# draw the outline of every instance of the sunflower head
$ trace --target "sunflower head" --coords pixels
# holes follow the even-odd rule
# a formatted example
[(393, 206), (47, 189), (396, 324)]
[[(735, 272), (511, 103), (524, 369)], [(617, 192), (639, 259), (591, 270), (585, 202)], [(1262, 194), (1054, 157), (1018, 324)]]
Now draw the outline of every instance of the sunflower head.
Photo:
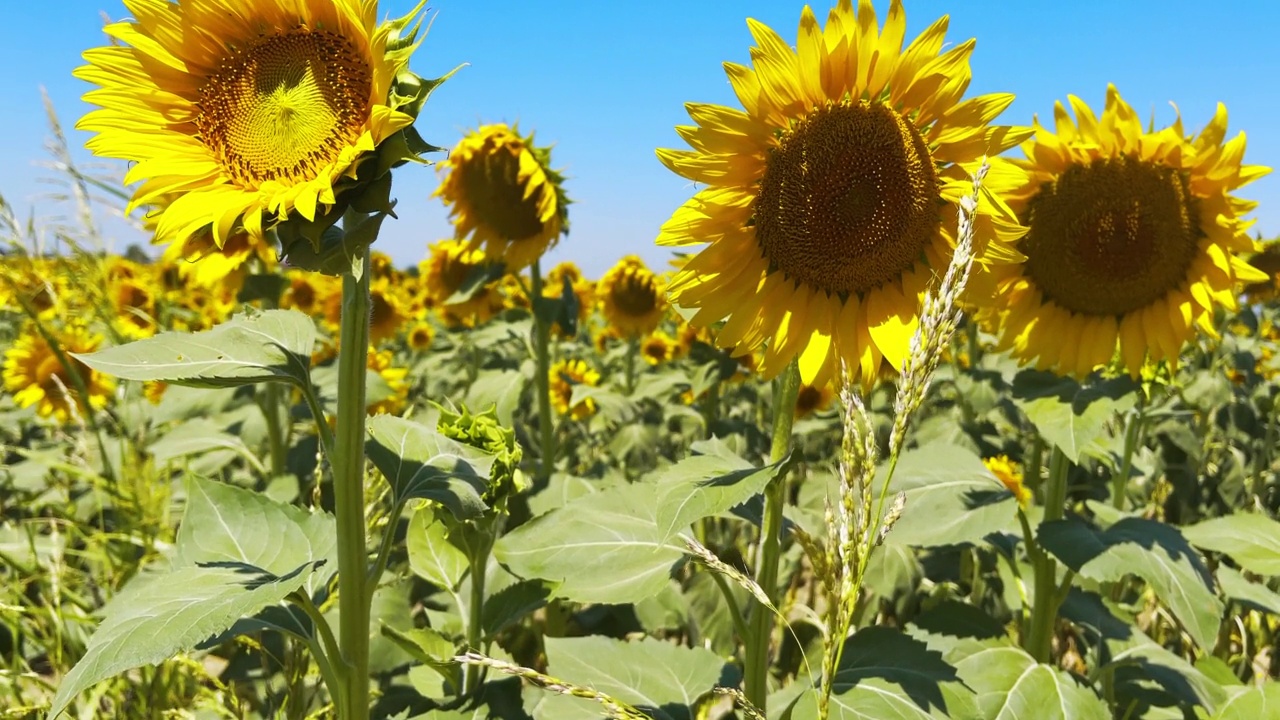
[(537, 148), (533, 136), (523, 137), (517, 129), (503, 124), (481, 126), (465, 135), (437, 167), (444, 175), (435, 193), (449, 206), (457, 239), (470, 238), (475, 244), (482, 244), (491, 261), (504, 263), (510, 271), (519, 271), (536, 260), (568, 230), (568, 199), (563, 188), (564, 178), (550, 166), (550, 148)]
[(638, 256), (632, 255), (623, 258), (602, 277), (595, 291), (606, 321), (624, 337), (636, 337), (653, 331), (660, 324), (666, 309), (666, 302), (663, 296), (663, 280), (652, 273)]
[(655, 331), (644, 339), (640, 346), (640, 352), (645, 361), (651, 365), (656, 366), (673, 360), (677, 355), (680, 347), (676, 340), (665, 333), (660, 331)]
[[(999, 93), (961, 100), (970, 82), (971, 40), (942, 51), (948, 18), (941, 18), (903, 48), (906, 21), (900, 1), (892, 0), (882, 27), (869, 0), (839, 2), (822, 26), (809, 8), (802, 10), (795, 50), (767, 25), (747, 20), (757, 45), (751, 49), (752, 67), (726, 62), (725, 69), (743, 110), (691, 102), (686, 106), (695, 124), (676, 128), (691, 150), (658, 150), (658, 158), (675, 173), (706, 186), (665, 222), (656, 242), (669, 246), (709, 245), (680, 268), (669, 287), (672, 303), (697, 310), (690, 322), (704, 327), (725, 319), (715, 341), (741, 355), (768, 344), (761, 369), (771, 378), (798, 356), (803, 383), (827, 385), (843, 361), (868, 388), (877, 381), (882, 360), (901, 369), (919, 318), (919, 299), (930, 282), (945, 271), (954, 249), (959, 200), (972, 192), (970, 176), (985, 156), (995, 155), (1025, 139), (1029, 130), (989, 124), (1014, 98)], [(974, 219), (982, 264), (1017, 261), (1009, 245), (1023, 230), (993, 192), (1019, 173), (1013, 166), (994, 159)]]
[(829, 407), (835, 395), (830, 385), (819, 386), (803, 385), (798, 390), (795, 406), (795, 415), (797, 419), (808, 417)]
[(1247, 256), (1248, 264), (1269, 276), (1266, 280), (1248, 283), (1244, 288), (1243, 295), (1250, 303), (1267, 302), (1275, 299), (1280, 285), (1280, 237), (1267, 240), (1258, 240), (1258, 251)]
[(434, 339), (434, 331), (431, 325), (425, 322), (418, 322), (411, 327), (407, 335), (407, 342), (410, 348), (416, 351), (421, 352), (429, 350)]
[(1061, 102), (1056, 105), (1053, 130), (1036, 124), (1034, 137), (1024, 144), (1026, 181), (1007, 188), (1008, 205), (1024, 219), (1029, 229), (1017, 247), (1026, 257), (1025, 264), (1003, 266), (988, 274), (996, 310), (983, 313), (988, 326), (999, 334), (999, 345), (1024, 361), (1071, 376), (1084, 377), (1097, 368), (1118, 367), (1137, 379), (1146, 363), (1168, 362), (1174, 368), (1183, 345), (1200, 331), (1215, 337), (1214, 318), (1216, 308), (1237, 309), (1237, 285), (1268, 281), (1268, 275), (1250, 266), (1241, 256), (1256, 249), (1242, 216), (1256, 205), (1230, 194), (1237, 188), (1267, 173), (1267, 168), (1243, 165), (1244, 133), (1226, 142), (1227, 112), (1221, 104), (1211, 122), (1194, 138), (1184, 132), (1180, 119), (1163, 129), (1146, 128), (1136, 113), (1110, 85), (1100, 119), (1080, 98), (1068, 97), (1075, 120)]
[(594, 414), (597, 408), (595, 401), (589, 397), (571, 405), (574, 387), (580, 385), (597, 386), (600, 380), (599, 373), (581, 360), (559, 360), (549, 369), (550, 381), (550, 390), (552, 405), (559, 415), (568, 415), (576, 420), (582, 420)]
[[(114, 379), (89, 368), (72, 357), (70, 353), (91, 353), (99, 347), (102, 337), (79, 326), (71, 325), (49, 332), (78, 378), (73, 378), (46, 339), (33, 324), (29, 322), (11, 347), (4, 353), (3, 384), (20, 408), (34, 406), (41, 417), (52, 417), (63, 424), (74, 417), (83, 418), (86, 411), (101, 409), (106, 406), (115, 387)], [(83, 383), (88, 395), (87, 401), (79, 396), (78, 383)]]
[[(388, 169), (431, 149), (410, 127), (427, 96), (441, 81), (424, 81), (407, 71), (408, 59), (420, 43), (421, 4), (405, 17), (378, 24), (376, 0), (152, 0), (129, 3), (137, 18), (105, 27), (114, 44), (88, 51), (75, 76), (97, 86), (84, 99), (97, 106), (76, 127), (96, 134), (86, 144), (96, 154), (133, 163), (125, 182), (137, 185), (129, 207), (153, 206), (156, 240), (208, 255), (204, 240), (188, 246), (191, 237), (206, 233), (219, 249), (240, 232), (260, 243), (265, 229), (277, 225), (283, 240), (294, 230), (320, 248), (320, 233), (351, 205), (382, 210), (381, 185), (389, 185)], [(314, 225), (303, 231), (290, 221)]]
[(1001, 455), (983, 459), (983, 463), (986, 467), (1015, 497), (1021, 506), (1025, 508), (1031, 500), (1031, 492), (1023, 483), (1024, 478), (1021, 466), (1005, 455)]
[(420, 264), (421, 281), (424, 289), (447, 324), (454, 326), (474, 327), (487, 321), (503, 307), (503, 300), (496, 283), (486, 281), (490, 274), (489, 265), (483, 251), (470, 247), (467, 242), (459, 240), (444, 240), (430, 245), (427, 259)]
[(121, 278), (111, 283), (108, 290), (108, 297), (114, 312), (114, 321), (123, 336), (133, 339), (148, 338), (157, 332), (156, 313), (156, 293), (146, 277), (134, 276), (127, 278)]

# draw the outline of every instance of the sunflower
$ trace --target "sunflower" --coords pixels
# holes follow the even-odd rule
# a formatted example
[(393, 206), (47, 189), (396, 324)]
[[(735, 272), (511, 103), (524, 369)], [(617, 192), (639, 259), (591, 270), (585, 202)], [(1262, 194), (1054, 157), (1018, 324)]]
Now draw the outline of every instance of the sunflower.
[[(797, 357), (804, 384), (826, 385), (843, 360), (868, 388), (875, 383), (883, 357), (900, 369), (919, 319), (919, 299), (933, 277), (944, 272), (954, 251), (958, 199), (973, 192), (970, 176), (985, 155), (995, 155), (1025, 139), (1030, 131), (987, 124), (1014, 100), (1011, 94), (994, 94), (960, 101), (969, 84), (972, 39), (940, 53), (949, 19), (940, 18), (904, 49), (905, 18), (900, 1), (892, 1), (882, 29), (869, 0), (862, 0), (855, 13), (849, 0), (841, 0), (821, 27), (809, 7), (802, 10), (796, 51), (770, 28), (752, 19), (747, 24), (757, 44), (751, 51), (753, 68), (726, 62), (728, 78), (745, 110), (695, 103), (686, 106), (696, 125), (676, 128), (693, 150), (658, 150), (658, 158), (675, 173), (707, 186), (678, 209), (662, 227), (656, 242), (669, 247), (711, 243), (679, 269), (669, 287), (672, 303), (697, 310), (691, 321), (702, 327), (727, 318), (715, 341), (741, 355), (769, 342), (761, 372), (771, 378)], [(1017, 261), (1009, 245), (1023, 231), (993, 193), (1022, 173), (999, 159), (992, 161), (975, 219), (982, 263)]]
[(132, 339), (141, 339), (150, 337), (157, 332), (156, 313), (156, 296), (144, 277), (133, 276), (116, 280), (109, 285), (108, 295), (114, 314), (116, 324), (123, 336)]
[[(35, 406), (38, 414), (43, 417), (52, 417), (61, 422), (65, 422), (74, 414), (82, 414), (85, 408), (83, 401), (77, 402), (77, 409), (73, 410), (70, 403), (78, 397), (77, 383), (68, 372), (42, 334), (31, 324), (29, 324), (4, 354), (3, 375), (4, 386), (19, 407)], [(53, 337), (87, 390), (89, 406), (96, 410), (105, 407), (115, 386), (115, 380), (89, 368), (72, 357), (69, 353), (87, 353), (96, 351), (103, 338), (81, 327), (69, 325), (58, 331), (52, 331)]]
[(586, 320), (594, 303), (595, 295), (595, 283), (585, 278), (580, 268), (570, 260), (556, 264), (548, 273), (544, 287), (544, 295), (548, 297), (562, 297), (564, 292), (564, 284), (568, 283), (578, 301), (578, 319), (580, 323)]
[(1264, 281), (1251, 282), (1243, 288), (1244, 297), (1251, 303), (1269, 302), (1275, 299), (1277, 295), (1277, 290), (1280, 285), (1280, 237), (1258, 242), (1259, 250), (1246, 258), (1250, 265), (1268, 275)]
[(412, 326), (407, 335), (407, 342), (410, 348), (416, 351), (424, 351), (429, 350), (434, 339), (434, 331), (431, 325), (425, 322), (418, 322)]
[(85, 94), (85, 101), (98, 106), (78, 123), (77, 128), (96, 133), (86, 144), (97, 155), (133, 162), (125, 182), (138, 184), (128, 208), (156, 206), (156, 241), (181, 244), (206, 231), (219, 249), (239, 230), (261, 239), (264, 228), (295, 214), (309, 220), (335, 204), (344, 182), (354, 180), (358, 162), (374, 153), (385, 140), (413, 123), (414, 100), (391, 90), (417, 45), (406, 31), (422, 5), (400, 20), (377, 25), (377, 1), (368, 0), (145, 0), (128, 2), (137, 19), (109, 24), (104, 30), (116, 44), (88, 51), (75, 76), (99, 87)]
[(595, 401), (590, 398), (586, 398), (571, 406), (574, 386), (580, 385), (597, 386), (600, 380), (599, 373), (581, 360), (559, 360), (549, 369), (550, 381), (550, 392), (552, 404), (557, 413), (561, 415), (569, 415), (576, 420), (582, 420), (594, 414), (597, 408)]
[(467, 134), (436, 168), (444, 175), (435, 193), (448, 205), (458, 240), (470, 237), (474, 244), (482, 244), (491, 262), (504, 263), (509, 271), (518, 271), (533, 263), (568, 230), (567, 209), (569, 203), (563, 188), (564, 177), (550, 168), (550, 148), (537, 148), (531, 135), (527, 139), (505, 124), (483, 125)]
[(828, 408), (835, 395), (829, 385), (816, 386), (812, 385), (802, 385), (798, 391), (795, 404), (795, 415), (797, 419), (807, 417)]
[(663, 281), (650, 271), (638, 256), (631, 255), (623, 258), (602, 277), (597, 286), (596, 293), (606, 321), (623, 337), (636, 337), (653, 331), (662, 320), (666, 307), (663, 297)]
[(494, 283), (487, 283), (476, 288), (470, 296), (460, 301), (449, 302), (477, 273), (483, 272), (487, 257), (481, 250), (469, 248), (466, 242), (458, 240), (442, 240), (430, 246), (428, 258), (419, 265), (423, 286), (438, 308), (443, 319), (452, 326), (473, 327), (490, 319), (494, 313), (502, 308), (502, 298)]
[(661, 331), (654, 331), (640, 343), (640, 352), (645, 361), (654, 366), (673, 360), (678, 355), (679, 345), (675, 339)]
[(1224, 144), (1228, 117), (1223, 105), (1196, 138), (1185, 136), (1180, 119), (1160, 130), (1145, 130), (1137, 114), (1110, 85), (1100, 120), (1080, 98), (1068, 96), (1076, 119), (1074, 123), (1061, 103), (1055, 105), (1055, 131), (1036, 124), (1034, 137), (1023, 146), (1028, 181), (1007, 191), (1008, 205), (1026, 221), (1029, 229), (1018, 249), (1028, 258), (1023, 265), (1000, 266), (988, 276), (994, 283), (996, 312), (984, 313), (987, 324), (999, 333), (999, 347), (1036, 366), (1081, 378), (1114, 361), (1136, 378), (1146, 363), (1168, 362), (1174, 368), (1183, 345), (1199, 330), (1216, 338), (1215, 308), (1237, 309), (1237, 285), (1267, 281), (1268, 275), (1250, 266), (1238, 255), (1256, 249), (1241, 216), (1257, 204), (1231, 196), (1231, 191), (1267, 173), (1267, 168), (1241, 165), (1246, 140), (1243, 133)]
[(1031, 499), (1031, 491), (1023, 484), (1024, 476), (1020, 465), (1004, 455), (983, 459), (983, 463), (986, 467), (1015, 497), (1021, 506), (1026, 507)]

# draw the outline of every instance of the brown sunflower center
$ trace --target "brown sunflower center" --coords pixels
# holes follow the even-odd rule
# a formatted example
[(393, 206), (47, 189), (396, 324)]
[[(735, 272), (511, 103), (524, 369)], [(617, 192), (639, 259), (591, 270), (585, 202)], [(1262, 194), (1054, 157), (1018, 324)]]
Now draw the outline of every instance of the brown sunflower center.
[(897, 277), (922, 255), (924, 248), (937, 234), (940, 223), (938, 177), (927, 145), (915, 125), (884, 104), (861, 102), (823, 108), (793, 124), (768, 157), (754, 211), (756, 237), (771, 267), (810, 287), (838, 294), (863, 293)]
[(265, 181), (300, 182), (314, 177), (319, 170), (338, 158), (342, 148), (356, 141), (369, 116), (373, 74), (367, 60), (350, 40), (332, 32), (300, 30), (269, 36), (227, 58), (201, 87), (196, 122), (202, 142), (210, 149), (224, 171), (240, 185), (255, 188)]
[(657, 306), (658, 299), (657, 292), (652, 277), (641, 273), (631, 273), (625, 275), (612, 285), (611, 298), (618, 311), (627, 316), (634, 317), (642, 317), (652, 312)]
[(537, 193), (526, 196), (526, 183), (519, 179), (520, 153), (504, 149), (475, 156), (473, 161), (459, 167), (467, 201), (474, 210), (477, 217), (496, 232), (501, 239), (515, 241), (533, 238), (542, 232), (543, 224), (539, 218)]
[(1198, 211), (1186, 177), (1173, 168), (1124, 156), (1071, 166), (1055, 181), (1044, 184), (1029, 205), (1028, 231), (1021, 245), (1028, 258), (1025, 270), (1045, 296), (1067, 310), (1090, 315), (1122, 315), (1155, 301), (1184, 282), (1201, 234), (1197, 224)]
[(796, 415), (808, 415), (820, 409), (824, 398), (822, 390), (817, 387), (805, 385), (800, 388), (797, 394), (796, 407)]

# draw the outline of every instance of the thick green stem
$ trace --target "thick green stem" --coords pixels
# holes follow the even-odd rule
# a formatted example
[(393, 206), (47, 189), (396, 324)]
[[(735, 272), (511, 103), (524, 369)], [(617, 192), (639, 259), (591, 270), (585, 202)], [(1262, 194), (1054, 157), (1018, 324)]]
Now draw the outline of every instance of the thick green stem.
[(368, 675), (370, 607), (366, 590), (368, 562), (364, 490), (365, 470), (366, 378), (370, 304), (368, 253), (366, 248), (361, 279), (344, 275), (340, 334), (337, 421), (333, 459), (334, 503), (338, 536), (339, 640), (345, 672), (346, 693), (338, 713), (339, 720), (369, 720), (369, 679)]
[[(1056, 579), (1056, 562), (1051, 555), (1036, 545), (1034, 536), (1029, 533), (1025, 540), (1028, 544), (1028, 554), (1032, 561), (1035, 573), (1035, 591), (1029, 626), (1024, 636), (1024, 647), (1039, 663), (1047, 663), (1051, 659), (1052, 643), (1061, 596)], [(1055, 446), (1051, 452), (1049, 472), (1045, 492), (1045, 507), (1043, 523), (1064, 518), (1070, 463), (1063, 452)]]
[[(776, 607), (782, 524), (785, 501), (785, 473), (779, 473), (767, 486), (764, 493), (764, 515), (758, 552), (755, 580)], [(756, 602), (752, 608), (750, 616), (750, 635), (745, 639), (746, 649), (744, 683), (746, 698), (764, 713), (768, 691), (769, 650), (774, 618), (769, 609)], [(787, 455), (794, 421), (794, 409), (799, 387), (799, 372), (797, 364), (794, 360), (776, 386), (778, 390), (774, 395), (774, 416), (770, 463), (778, 463)]]
[(636, 356), (639, 352), (639, 340), (638, 336), (632, 336), (628, 341), (628, 351), (625, 358), (625, 384), (626, 393), (629, 397), (634, 392), (636, 385)]
[(281, 389), (278, 383), (268, 383), (262, 387), (263, 393), (260, 406), (263, 413), (268, 436), (271, 475), (272, 479), (286, 474), (288, 445), (282, 420), (282, 396)]
[(538, 407), (539, 434), (541, 449), (541, 460), (538, 470), (538, 481), (549, 480), (554, 464), (556, 448), (555, 446), (551, 410), (550, 396), (549, 323), (545, 322), (538, 309), (543, 302), (543, 279), (541, 275), (539, 261), (535, 260), (531, 267), (531, 301), (533, 305), (533, 323), (534, 335), (533, 340), (536, 365), (536, 387)]
[[(487, 567), (494, 540), (499, 529), (496, 525), (475, 534), (481, 540), (469, 558), (470, 570), (470, 589), (468, 605), (467, 640), (468, 649), (474, 652), (485, 653), (488, 649), (482, 646), (484, 641), (483, 608), (485, 599)], [(483, 681), (484, 666), (468, 664), (464, 672), (463, 696), (470, 696), (479, 692), (480, 685)]]

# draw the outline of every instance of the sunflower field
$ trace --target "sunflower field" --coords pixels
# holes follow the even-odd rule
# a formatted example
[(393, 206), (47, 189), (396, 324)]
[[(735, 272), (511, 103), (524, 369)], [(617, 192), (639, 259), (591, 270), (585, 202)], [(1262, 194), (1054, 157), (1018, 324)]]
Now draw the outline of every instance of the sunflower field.
[[(695, 188), (653, 236), (672, 258), (661, 268), (628, 254), (597, 279), (544, 257), (570, 229), (573, 187), (530, 131), (483, 123), (441, 148), (414, 127), (442, 82), (408, 69), (427, 37), (424, 9), (382, 20), (376, 0), (124, 0), (132, 18), (106, 26), (111, 43), (85, 51), (88, 150), (128, 167), (110, 183), (80, 172), (52, 115), (66, 182), (83, 218), (56, 253), (42, 251), (43, 230), (0, 201), (0, 718), (645, 719), (1253, 720), (1280, 717), (1280, 243), (1252, 233), (1254, 203), (1236, 193), (1270, 169), (1245, 162), (1246, 142), (1221, 105), (1202, 129), (1145, 122), (1112, 85), (1098, 109), (1071, 95), (1052, 108), (1052, 121), (1007, 116), (1012, 94), (968, 95), (973, 40), (948, 40), (946, 16), (909, 39), (901, 1), (839, 0), (824, 19), (805, 5), (794, 42), (752, 19), (751, 65), (724, 64), (739, 107), (690, 103), (679, 149), (658, 149), (656, 159)], [(397, 267), (375, 242), (399, 202), (443, 202), (455, 235), (430, 244), (416, 267)], [(100, 253), (89, 199), (106, 197), (154, 239), (154, 252)], [(397, 197), (392, 179), (431, 164), (440, 181), (434, 198)]]

